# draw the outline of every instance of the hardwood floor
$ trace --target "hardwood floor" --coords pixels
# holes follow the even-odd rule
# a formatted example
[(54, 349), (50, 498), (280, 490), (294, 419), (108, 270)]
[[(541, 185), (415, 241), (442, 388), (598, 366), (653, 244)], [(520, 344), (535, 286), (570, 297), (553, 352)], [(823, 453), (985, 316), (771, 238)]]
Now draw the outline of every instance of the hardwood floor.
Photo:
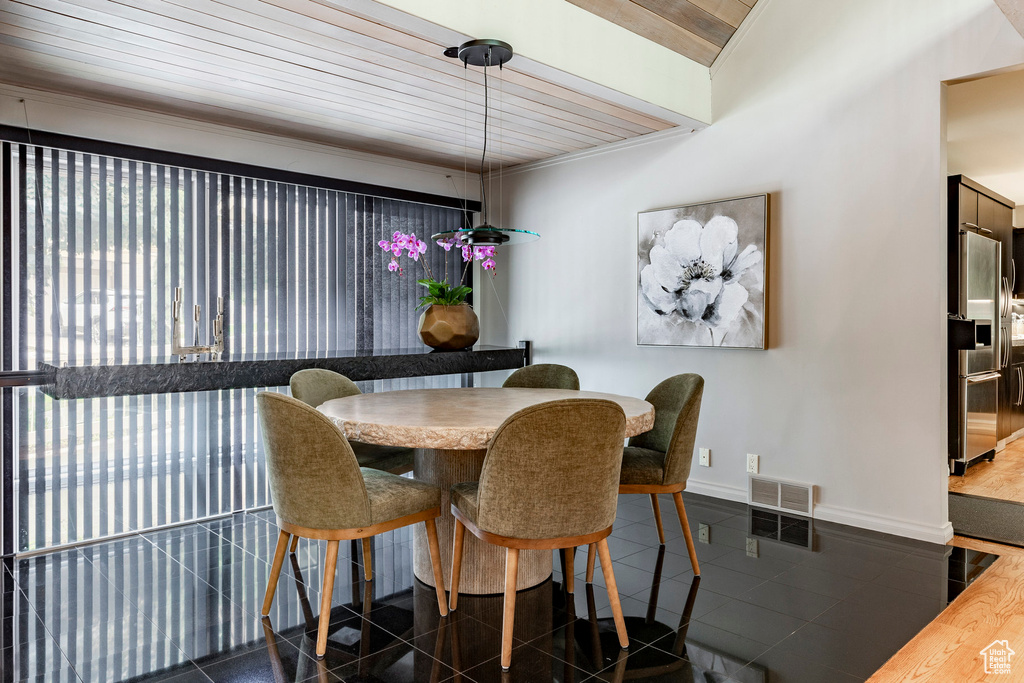
[(1008, 445), (1003, 451), (997, 454), (993, 462), (981, 462), (968, 468), (964, 477), (949, 476), (948, 491), (1024, 503), (1024, 437)]
[(991, 678), (985, 672), (981, 650), (996, 640), (1008, 640), (1011, 647), (1021, 654), (1011, 660), (1011, 674), (996, 676), (1001, 681), (1024, 681), (1024, 549), (956, 536), (950, 544), (976, 550), (992, 552), (1001, 556), (944, 611), (885, 664), (868, 680), (877, 683), (904, 681), (946, 683), (954, 681), (982, 681)]

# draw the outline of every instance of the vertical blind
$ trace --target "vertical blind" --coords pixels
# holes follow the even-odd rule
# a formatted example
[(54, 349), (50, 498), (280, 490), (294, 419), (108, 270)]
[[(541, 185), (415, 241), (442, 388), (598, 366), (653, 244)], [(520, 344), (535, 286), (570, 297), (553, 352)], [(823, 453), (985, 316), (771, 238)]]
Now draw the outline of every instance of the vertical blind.
[[(382, 350), (416, 346), (416, 277), (391, 275), (376, 242), (399, 230), (423, 236), (461, 226), (460, 210), (312, 187), (4, 141), (2, 191), (11, 200), (9, 245), (10, 309), (3, 337), (8, 369), (36, 369), (38, 361), (72, 365), (169, 361), (173, 287), (184, 288), (185, 343), (206, 342), (218, 295), (225, 298), (226, 349), (232, 356), (265, 353), (317, 354), (348, 349)], [(56, 401), (32, 387), (13, 391), (13, 409), (4, 418), (15, 426), (6, 446), (16, 454), (14, 477), (16, 551), (35, 550), (266, 506), (270, 501), (255, 412), (253, 389)], [(460, 386), (464, 379), (450, 376), (365, 383), (364, 390), (426, 386)], [(432, 258), (458, 268), (458, 254), (433, 249)], [(204, 307), (198, 332), (191, 327), (191, 304)]]

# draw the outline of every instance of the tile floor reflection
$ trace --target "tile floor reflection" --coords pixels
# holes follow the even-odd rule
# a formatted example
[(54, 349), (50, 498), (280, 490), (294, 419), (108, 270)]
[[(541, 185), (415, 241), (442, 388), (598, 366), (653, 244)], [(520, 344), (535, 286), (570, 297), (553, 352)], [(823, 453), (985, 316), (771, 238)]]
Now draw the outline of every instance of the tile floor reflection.
[(565, 594), (558, 566), (551, 580), (518, 595), (512, 670), (502, 675), (499, 660), (502, 597), (461, 595), (457, 612), (441, 620), (433, 590), (413, 579), (410, 529), (400, 529), (375, 539), (373, 582), (363, 582), (359, 549), (342, 543), (326, 659), (317, 662), (314, 653), (324, 548), (305, 539), (287, 560), (270, 618), (258, 616), (277, 534), (272, 512), (259, 512), (36, 557), (8, 561), (3, 576), (0, 670), (4, 680), (87, 681), (269, 681), (423, 682), (731, 681), (737, 683), (863, 681), (936, 615), (996, 558), (991, 555), (751, 510), (747, 506), (687, 495), (687, 507), (703, 575), (693, 577), (677, 520), (666, 515), (667, 546), (659, 547), (647, 496), (622, 496), (610, 546), (631, 642), (629, 652), (619, 650), (600, 570), (595, 574), (596, 588), (584, 585), (585, 560), (578, 558), (575, 596)]

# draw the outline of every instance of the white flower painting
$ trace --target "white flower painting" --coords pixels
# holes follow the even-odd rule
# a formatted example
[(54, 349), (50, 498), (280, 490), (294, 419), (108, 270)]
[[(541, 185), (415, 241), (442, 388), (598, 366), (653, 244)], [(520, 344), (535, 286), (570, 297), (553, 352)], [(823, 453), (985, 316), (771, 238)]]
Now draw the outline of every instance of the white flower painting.
[(707, 346), (733, 348), (765, 349), (767, 340), (765, 283), (769, 202), (768, 194), (644, 212), (638, 215), (638, 345)]

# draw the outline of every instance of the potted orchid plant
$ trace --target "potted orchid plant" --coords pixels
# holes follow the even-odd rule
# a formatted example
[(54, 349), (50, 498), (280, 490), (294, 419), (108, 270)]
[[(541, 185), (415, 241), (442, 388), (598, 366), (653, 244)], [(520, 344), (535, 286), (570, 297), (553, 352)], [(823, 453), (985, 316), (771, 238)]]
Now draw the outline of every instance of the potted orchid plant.
[(429, 244), (414, 235), (396, 231), (390, 240), (381, 240), (378, 244), (381, 249), (390, 255), (388, 270), (404, 276), (404, 270), (399, 259), (404, 256), (420, 264), (426, 277), (416, 281), (427, 290), (427, 294), (420, 297), (418, 308), (426, 307), (419, 319), (418, 332), (422, 342), (436, 349), (455, 350), (472, 346), (479, 337), (479, 324), (476, 314), (465, 301), (472, 288), (464, 284), (469, 268), (474, 261), (481, 261), (482, 268), (493, 273), (496, 267), (494, 246), (473, 246), (463, 245), (455, 238), (440, 239), (435, 242), (448, 253), (455, 247), (461, 247), (463, 266), (460, 279), (453, 285), (449, 280), (448, 259), (445, 259), (445, 270), (443, 279), (436, 278), (425, 256)]

